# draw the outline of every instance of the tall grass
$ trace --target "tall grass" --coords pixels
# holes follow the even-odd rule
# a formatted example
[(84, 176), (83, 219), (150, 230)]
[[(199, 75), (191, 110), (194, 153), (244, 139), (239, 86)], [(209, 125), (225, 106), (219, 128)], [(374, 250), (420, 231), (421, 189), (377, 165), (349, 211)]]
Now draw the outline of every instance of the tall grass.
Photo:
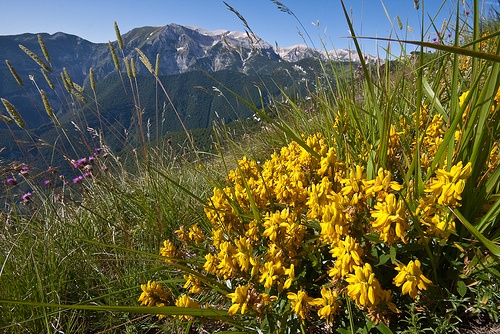
[[(389, 42), (417, 45), (417, 52), (379, 63), (365, 63), (346, 7), (344, 11), (361, 62), (346, 70), (327, 60), (309, 97), (298, 100), (286, 95), (261, 109), (237, 95), (261, 120), (260, 129), (240, 129), (235, 137), (224, 123), (214, 126), (216, 152), (199, 152), (187, 129), (187, 156), (175, 150), (170, 140), (149, 143), (144, 128), (137, 129), (139, 148), (125, 159), (111, 152), (101, 138), (98, 151), (89, 143), (85, 159), (71, 154), (76, 178), (67, 183), (46, 171), (36, 176), (22, 165), (12, 165), (2, 171), (7, 193), (4, 209), (0, 214), (2, 224), (0, 281), (0, 328), (8, 332), (260, 332), (289, 333), (302, 332), (381, 333), (456, 332), (475, 320), (498, 322), (500, 255), (498, 219), (499, 137), (498, 22), (480, 16), (478, 0), (472, 3), (473, 25), (462, 13), (459, 0), (456, 15), (446, 26), (432, 22), (431, 31), (442, 38), (430, 44), (423, 33), (420, 41), (393, 40)], [(139, 121), (141, 109), (140, 92), (131, 63), (123, 56)], [(141, 53), (141, 61), (150, 71), (160, 92), (168, 96), (149, 59)], [(320, 79), (334, 72), (336, 85)], [(280, 2), (274, 1), (282, 12), (292, 12)], [(78, 89), (68, 85), (68, 90), (77, 99)], [(115, 23), (119, 48), (123, 43)]]

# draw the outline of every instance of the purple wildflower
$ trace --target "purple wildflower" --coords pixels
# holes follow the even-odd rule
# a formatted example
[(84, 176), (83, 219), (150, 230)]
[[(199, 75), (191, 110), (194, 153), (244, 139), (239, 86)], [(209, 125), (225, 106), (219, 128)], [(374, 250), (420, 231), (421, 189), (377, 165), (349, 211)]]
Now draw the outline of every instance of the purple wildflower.
[(27, 166), (23, 167), (22, 166), (20, 173), (21, 175), (26, 176), (29, 174), (29, 167), (25, 167)]
[(29, 201), (31, 199), (32, 195), (32, 193), (30, 192), (25, 193), (23, 196), (22, 194), (22, 199), (25, 201)]
[(5, 182), (7, 185), (12, 186), (16, 185), (17, 183), (17, 181), (13, 178), (8, 178)]
[(46, 179), (45, 181), (44, 179), (44, 185), (48, 186), (51, 185), (51, 180)]
[(79, 175), (81, 176), (76, 177), (72, 179), (73, 183), (77, 184), (82, 182), (83, 178), (83, 176)]
[(100, 153), (102, 149), (99, 147), (98, 147), (94, 149), (95, 154), (96, 153)]
[(167, 142), (170, 146), (172, 144), (172, 140), (171, 137), (169, 137), (167, 138)]

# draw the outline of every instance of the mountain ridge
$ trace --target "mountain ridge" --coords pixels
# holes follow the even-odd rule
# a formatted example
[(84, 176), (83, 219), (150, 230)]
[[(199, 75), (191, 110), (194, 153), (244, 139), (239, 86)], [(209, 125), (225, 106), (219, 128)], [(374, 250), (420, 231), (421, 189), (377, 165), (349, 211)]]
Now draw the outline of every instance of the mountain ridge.
[[(149, 75), (148, 69), (141, 64), (140, 56), (136, 49), (140, 49), (153, 64), (159, 54), (159, 74), (164, 75), (181, 74), (189, 71), (202, 70), (208, 72), (224, 70), (246, 73), (259, 73), (266, 74), (278, 68), (291, 70), (294, 63), (307, 58), (326, 59), (342, 62), (360, 61), (352, 52), (341, 50), (330, 52), (312, 49), (303, 45), (281, 48), (274, 47), (255, 36), (251, 36), (244, 32), (221, 30), (212, 31), (197, 27), (172, 23), (164, 26), (148, 26), (135, 28), (121, 35), (125, 47), (120, 51), (117, 41), (110, 42), (119, 56), (120, 72), (124, 72), (125, 68), (124, 59), (134, 59), (138, 75)], [(18, 86), (5, 62), (0, 62), (0, 97), (5, 98), (21, 109), (29, 109), (28, 103), (33, 103), (24, 99), (25, 89), (36, 96), (38, 93), (34, 86), (28, 84), (32, 78), (39, 88), (46, 92), (55, 110), (63, 107), (61, 98), (57, 98), (58, 92), (51, 89), (41, 75), (39, 65), (19, 48), (21, 44), (43, 59), (43, 55), (38, 39), (40, 35), (51, 57), (50, 65), (55, 75), (54, 79), (62, 87), (61, 78), (57, 75), (65, 71), (70, 76), (72, 81), (84, 87), (89, 85), (89, 71), (92, 67), (95, 81), (99, 81), (117, 72), (110, 51), (108, 43), (93, 43), (78, 36), (61, 32), (50, 34), (44, 33), (36, 34), (30, 33), (0, 36), (0, 58), (8, 60), (25, 84), (24, 88)], [(43, 121), (43, 114), (28, 111), (28, 122), (31, 127)], [(366, 57), (371, 61), (376, 58), (372, 56)], [(63, 88), (58, 94), (65, 93)], [(29, 122), (30, 118), (34, 118), (34, 122)]]
[[(179, 54), (177, 66), (170, 67), (164, 65), (163, 74), (172, 74), (181, 73), (188, 70), (194, 70), (189, 66), (195, 63), (193, 58), (198, 59), (208, 55), (213, 55), (212, 48), (221, 48), (241, 52), (245, 51), (244, 55), (249, 56), (249, 50), (258, 50), (277, 62), (279, 58), (285, 61), (292, 62), (319, 55), (325, 60), (328, 56), (334, 61), (359, 61), (359, 57), (352, 50), (342, 49), (328, 51), (317, 49), (301, 44), (285, 47), (275, 47), (256, 36), (251, 36), (245, 32), (225, 30), (209, 30), (194, 26), (186, 26), (173, 23), (162, 26), (146, 26), (135, 28), (126, 33), (121, 35), (127, 57), (138, 57), (135, 48), (140, 48), (146, 55), (155, 51), (168, 51), (167, 55), (160, 54), (163, 59), (173, 55), (172, 51)], [(64, 41), (77, 45), (91, 47), (89, 58), (93, 58), (101, 53), (109, 53), (108, 43), (94, 43), (78, 36), (61, 32), (57, 32), (53, 34), (41, 33), (27, 33), (16, 35), (0, 35), (0, 46), (2, 50), (0, 56), (6, 58), (4, 47), (18, 46), (13, 44), (27, 43), (26, 47), (32, 51), (38, 54), (37, 50), (31, 50), (38, 43), (37, 36), (40, 35), (46, 44), (55, 44)], [(376, 57), (366, 54), (365, 58), (373, 62)], [(114, 47), (118, 49), (117, 40), (111, 42)], [(215, 71), (223, 68), (215, 66), (211, 70)], [(51, 49), (48, 45), (49, 53), (53, 53)], [(95, 66), (100, 63), (89, 63)], [(189, 55), (193, 57), (183, 57)], [(293, 53), (293, 57), (288, 56)]]
[[(232, 120), (249, 117), (249, 110), (241, 109), (237, 115), (232, 113), (230, 105), (225, 111), (223, 104), (214, 100), (207, 104), (205, 98), (192, 88), (204, 81), (204, 91), (212, 91), (220, 84), (225, 85), (235, 91), (246, 92), (255, 91), (259, 81), (264, 80), (270, 85), (278, 83), (294, 94), (305, 87), (305, 82), (310, 81), (310, 88), (323, 73), (318, 61), (332, 57), (330, 53), (311, 49), (303, 45), (285, 48), (276, 48), (255, 36), (240, 32), (221, 30), (212, 31), (196, 27), (170, 24), (163, 26), (150, 26), (135, 28), (121, 36), (123, 41), (123, 50), (119, 49), (117, 41), (110, 42), (118, 56), (119, 71), (115, 66), (108, 43), (93, 43), (78, 36), (61, 32), (51, 34), (43, 33), (0, 36), (0, 58), (8, 60), (24, 83), (23, 87), (19, 86), (5, 62), (0, 62), (0, 96), (13, 104), (25, 120), (28, 129), (42, 128), (42, 133), (49, 133), (46, 129), (51, 123), (40, 100), (39, 90), (44, 90), (56, 115), (70, 127), (76, 114), (74, 97), (66, 91), (63, 77), (67, 74), (73, 82), (85, 88), (88, 100), (93, 100), (89, 85), (89, 73), (92, 68), (96, 83), (106, 82), (105, 78), (113, 78), (121, 84), (108, 89), (111, 96), (123, 94), (123, 80), (127, 80), (125, 61), (129, 64), (133, 58), (139, 76), (151, 77), (149, 71), (141, 62), (137, 48), (154, 64), (159, 54), (159, 77), (178, 84), (169, 88), (180, 93), (174, 94), (179, 100), (172, 102), (180, 107), (179, 113), (191, 120), (182, 119), (194, 127), (205, 127), (213, 122), (215, 113), (225, 115)], [(99, 105), (103, 112), (108, 111), (124, 124), (132, 123), (134, 104), (133, 100), (120, 105), (118, 109), (114, 106), (112, 99), (108, 99), (108, 105)], [(42, 76), (40, 66), (18, 46), (23, 45), (49, 65), (53, 72)], [(212, 74), (225, 71), (220, 77), (227, 82), (206, 81), (207, 72)], [(335, 57), (338, 63), (350, 67), (355, 57)], [(42, 39), (50, 56), (50, 62), (45, 59), (38, 40), (38, 34)], [(0, 136), (7, 140), (9, 135), (5, 124), (0, 124)], [(202, 110), (186, 100), (195, 98), (199, 106), (208, 106)], [(46, 81), (45, 75), (49, 76), (55, 85), (53, 90)], [(154, 94), (142, 92), (142, 96), (149, 96), (154, 102)], [(131, 100), (132, 94), (120, 97)], [(333, 75), (325, 80), (335, 80)], [(155, 108), (152, 102), (147, 108)], [(5, 110), (0, 110), (1, 114), (6, 115)], [(154, 90), (154, 84), (147, 88)], [(274, 93), (281, 94), (278, 88)]]

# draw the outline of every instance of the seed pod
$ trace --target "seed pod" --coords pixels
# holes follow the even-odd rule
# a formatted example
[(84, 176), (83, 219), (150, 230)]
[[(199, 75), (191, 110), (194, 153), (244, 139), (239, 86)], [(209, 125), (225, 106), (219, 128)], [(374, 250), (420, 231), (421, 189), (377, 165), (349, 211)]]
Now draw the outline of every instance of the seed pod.
[(19, 127), (24, 129), (26, 124), (20, 115), (12, 104), (7, 100), (3, 98), (1, 98), (1, 100), (4, 105), (4, 106), (11, 117), (14, 121)]
[(51, 59), (49, 54), (40, 34), (37, 35), (38, 39), (38, 42), (41, 48), (43, 55), (49, 64)]
[(401, 20), (399, 16), (397, 14), (396, 17), (399, 29), (401, 30), (403, 29), (403, 25)]
[(95, 93), (96, 89), (94, 77), (93, 70), (91, 67), (89, 71), (90, 84), (92, 91), (94, 91)]
[(40, 92), (42, 99), (46, 112), (47, 113), (49, 117), (53, 118), (54, 116), (53, 110), (44, 91), (42, 90), (40, 90)]
[(72, 88), (74, 88), (74, 83), (69, 74), (69, 73), (65, 67), (63, 67), (63, 72), (64, 76)]
[(47, 72), (52, 72), (52, 70), (49, 65), (45, 64), (38, 56), (25, 47), (23, 45), (19, 44), (19, 47), (34, 61)]
[(40, 69), (42, 73), (42, 74), (44, 77), (50, 88), (53, 90), (55, 89), (55, 87), (51, 80), (44, 70), (42, 69)]
[(150, 73), (154, 74), (152, 65), (147, 57), (139, 48), (135, 48), (135, 49), (139, 55), (139, 58), (141, 61), (150, 72)]
[(132, 78), (132, 73), (129, 62), (128, 58), (127, 57), (123, 60), (125, 61), (125, 65), (128, 77), (130, 78), (128, 79)]
[(78, 84), (73, 82), (73, 88), (77, 90), (79, 92), (83, 94), (85, 92), (83, 87), (79, 85)]
[(132, 57), (130, 60), (130, 64), (132, 75), (132, 77), (136, 78), (137, 76), (137, 70), (134, 59)]
[(159, 76), (160, 66), (160, 54), (157, 54), (156, 57), (155, 72), (155, 76), (157, 77)]
[(85, 103), (86, 105), (87, 101), (86, 98), (79, 92), (76, 90), (74, 90), (70, 93), (72, 94), (83, 103)]
[(120, 66), (119, 61), (114, 48), (111, 42), (109, 40), (108, 43), (112, 58), (115, 65), (115, 68), (118, 70), (120, 70)]
[(11, 73), (17, 82), (20, 86), (24, 86), (24, 84), (18, 74), (15, 70), (11, 65), (9, 61), (7, 60), (5, 60), (6, 63)]
[(63, 82), (65, 88), (70, 94), (72, 90), (72, 88), (70, 81), (69, 83), (63, 72), (61, 72), (61, 78)]
[(120, 31), (116, 22), (115, 20), (114, 22), (114, 27), (117, 39), (118, 45), (121, 50), (123, 50), (123, 43), (122, 38), (120, 32)]
[(6, 123), (10, 123), (9, 124), (13, 123), (13, 120), (7, 116), (4, 115), (0, 113), (0, 120), (1, 120)]

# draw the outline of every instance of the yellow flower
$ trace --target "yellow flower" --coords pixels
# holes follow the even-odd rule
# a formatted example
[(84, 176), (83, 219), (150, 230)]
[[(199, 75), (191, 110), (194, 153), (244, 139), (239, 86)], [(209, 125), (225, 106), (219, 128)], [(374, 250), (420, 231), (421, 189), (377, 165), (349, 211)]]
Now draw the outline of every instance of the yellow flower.
[(258, 220), (253, 219), (246, 227), (245, 236), (250, 240), (253, 242), (255, 242), (259, 240), (260, 236), (259, 229), (259, 225), (257, 221)]
[(354, 266), (354, 274), (349, 274), (346, 279), (349, 284), (347, 287), (347, 291), (350, 298), (360, 307), (368, 307), (370, 308), (376, 306), (379, 302), (383, 293), (383, 291), (373, 272), (370, 264), (366, 263), (363, 267), (359, 266)]
[[(168, 305), (170, 293), (163, 289), (162, 285), (158, 284), (154, 281), (148, 281), (148, 283), (141, 285), (142, 292), (138, 300), (141, 306), (155, 306), (160, 307)], [(165, 315), (157, 314), (158, 318), (160, 319), (165, 317)]]
[(279, 232), (280, 224), (287, 220), (290, 213), (288, 207), (280, 212), (279, 210), (273, 213), (268, 212), (264, 218), (263, 225), (265, 229), (262, 234), (264, 237), (268, 237), (271, 241), (275, 242)]
[(463, 92), (459, 98), (459, 106), (462, 107), (469, 94), (469, 91), (465, 91), (464, 94)]
[(380, 233), (380, 237), (384, 242), (391, 243), (400, 238), (404, 242), (406, 242), (405, 234), (410, 228), (406, 218), (404, 204), (402, 200), (397, 201), (394, 194), (390, 193), (385, 197), (384, 201), (376, 203), (371, 213), (371, 216), (377, 219), (371, 224), (374, 230)]
[(137, 301), (141, 302), (141, 306), (164, 306), (168, 299), (169, 294), (163, 289), (162, 285), (158, 284), (154, 281), (148, 281), (148, 284), (141, 284), (142, 293)]
[(334, 317), (338, 311), (339, 307), (339, 303), (337, 299), (339, 294), (335, 291), (325, 287), (326, 286), (322, 286), (321, 291), (321, 298), (316, 298), (310, 301), (309, 305), (313, 306), (320, 307), (317, 313), (320, 319), (325, 319), (327, 324), (332, 324)]
[(224, 241), (228, 241), (227, 240), (224, 235), (223, 231), (220, 227), (219, 229), (213, 229), (212, 232), (212, 242), (215, 248), (220, 248), (220, 244)]
[(349, 231), (347, 217), (344, 205), (344, 198), (339, 194), (333, 192), (327, 196), (327, 202), (322, 205), (322, 214), (320, 224), (321, 230), (320, 235), (322, 242), (332, 243), (337, 242), (342, 235), (346, 235)]
[(436, 176), (431, 179), (426, 186), (425, 192), (433, 193), (434, 197), (437, 198), (437, 203), (442, 205), (455, 207), (460, 206), (461, 194), (465, 187), (465, 183), (471, 172), (472, 169), (470, 161), (465, 167), (461, 161), (456, 164), (457, 165), (452, 166), (449, 172), (443, 169), (438, 169), (436, 172)]
[(180, 228), (174, 231), (175, 232), (177, 236), (180, 240), (185, 242), (189, 240), (189, 236), (185, 229), (185, 228), (183, 225), (179, 227)]
[(188, 235), (189, 239), (194, 241), (196, 243), (200, 243), (205, 240), (205, 236), (203, 232), (198, 226), (199, 225), (195, 224), (189, 229)]
[(218, 262), (219, 264), (218, 257), (209, 253), (210, 254), (205, 255), (205, 263), (203, 267), (203, 269), (209, 273), (215, 274), (217, 270)]
[(237, 270), (237, 261), (235, 257), (236, 251), (233, 245), (229, 242), (221, 242), (220, 247), (220, 251), (217, 256), (219, 261), (217, 265), (217, 275), (225, 278), (226, 279), (230, 278), (234, 276)]
[(250, 260), (252, 256), (253, 247), (252, 246), (249, 239), (244, 237), (241, 237), (237, 240), (235, 240), (235, 244), (237, 249), (236, 255), (235, 253), (236, 260), (242, 271), (247, 272), (249, 271), (251, 263)]
[(396, 191), (400, 190), (404, 187), (395, 181), (392, 181), (392, 176), (391, 172), (383, 169), (384, 168), (379, 168), (376, 178), (372, 180), (364, 181), (365, 185), (365, 192), (367, 197), (371, 197), (384, 198), (387, 192)]
[(241, 314), (245, 314), (246, 311), (248, 306), (248, 291), (249, 287), (247, 286), (241, 286), (241, 285), (236, 287), (235, 292), (227, 294), (226, 297), (231, 298), (233, 304), (232, 305), (228, 310), (228, 314), (231, 316), (238, 312), (238, 311), (241, 306)]
[[(165, 240), (163, 244), (163, 247), (160, 248), (160, 255), (169, 258), (176, 258), (177, 256), (177, 250), (173, 243), (169, 240)], [(173, 262), (169, 259), (165, 259), (164, 261), (168, 263), (169, 263)]]
[[(174, 302), (177, 307), (192, 308), (199, 308), (199, 304), (195, 301), (185, 294), (181, 296)], [(182, 318), (189, 320), (193, 318), (191, 316), (183, 315), (181, 315), (177, 316), (181, 319), (184, 319)]]
[(199, 278), (193, 275), (184, 275), (184, 280), (185, 278), (186, 282), (182, 288), (189, 289), (188, 292), (192, 294), (199, 294), (201, 291), (200, 281)]
[(336, 258), (335, 262), (334, 267), (330, 269), (329, 274), (332, 277), (343, 277), (352, 272), (354, 266), (357, 265), (358, 266), (363, 264), (361, 257), (363, 251), (356, 239), (346, 235), (345, 239), (338, 242), (334, 248), (330, 250), (331, 255)]
[[(488, 165), (488, 169), (489, 171), (493, 171), (499, 166), (500, 158), (500, 146), (498, 141), (493, 143), (492, 148), (489, 154)], [(499, 91), (500, 93), (500, 88)]]
[(264, 287), (267, 289), (271, 288), (274, 283), (274, 282), (278, 280), (280, 276), (284, 271), (281, 265), (281, 261), (272, 262), (267, 262), (263, 263), (265, 264), (260, 268), (261, 275), (259, 279), (259, 283), (264, 283)]
[(330, 180), (325, 176), (320, 182), (316, 183), (312, 183), (308, 190), (308, 196), (306, 204), (308, 207), (307, 217), (311, 219), (316, 219), (321, 216), (322, 212), (322, 206), (328, 202), (328, 195), (333, 194), (332, 188), (332, 184)]
[(301, 289), (296, 293), (290, 292), (287, 293), (287, 297), (291, 303), (291, 308), (294, 313), (298, 315), (302, 322), (307, 318), (309, 309), (309, 303), (314, 299), (310, 297), (309, 298), (306, 292)]
[(443, 123), (444, 125), (443, 116), (441, 115), (434, 115), (432, 120), (428, 126), (427, 127), (425, 131), (424, 145), (426, 145), (428, 141), (432, 142), (435, 138), (443, 136), (445, 132), (443, 129)]
[(447, 212), (443, 212), (436, 210), (433, 215), (423, 220), (423, 224), (428, 227), (426, 231), (427, 234), (441, 238), (447, 240), (450, 234), (456, 232), (456, 227), (454, 217)]
[(339, 181), (343, 186), (341, 192), (343, 196), (348, 198), (350, 205), (356, 205), (360, 201), (364, 199), (363, 191), (364, 187), (363, 180), (366, 180), (366, 175), (363, 171), (363, 167), (359, 165), (355, 165), (355, 170), (351, 170), (348, 179), (343, 179)]
[(404, 131), (399, 131), (401, 132), (396, 131), (396, 126), (393, 124), (391, 124), (389, 136), (388, 151), (388, 155), (390, 155), (395, 158), (397, 154), (400, 147), (400, 138), (401, 134), (404, 134)]
[(335, 164), (337, 159), (336, 154), (334, 148), (329, 148), (326, 156), (322, 158), (321, 159), (320, 163), (320, 167), (316, 173), (320, 176), (327, 176), (331, 178), (334, 173), (335, 169)]
[(418, 290), (427, 290), (427, 284), (433, 284), (430, 280), (423, 275), (420, 268), (421, 264), (419, 260), (411, 261), (405, 266), (398, 263), (395, 269), (399, 272), (395, 278), (393, 279), (393, 283), (398, 287), (402, 285), (402, 294), (409, 294), (411, 298), (415, 299), (418, 294)]
[(291, 264), (289, 268), (284, 270), (284, 274), (288, 277), (285, 282), (283, 286), (283, 289), (289, 289), (295, 277), (295, 269), (294, 264)]

